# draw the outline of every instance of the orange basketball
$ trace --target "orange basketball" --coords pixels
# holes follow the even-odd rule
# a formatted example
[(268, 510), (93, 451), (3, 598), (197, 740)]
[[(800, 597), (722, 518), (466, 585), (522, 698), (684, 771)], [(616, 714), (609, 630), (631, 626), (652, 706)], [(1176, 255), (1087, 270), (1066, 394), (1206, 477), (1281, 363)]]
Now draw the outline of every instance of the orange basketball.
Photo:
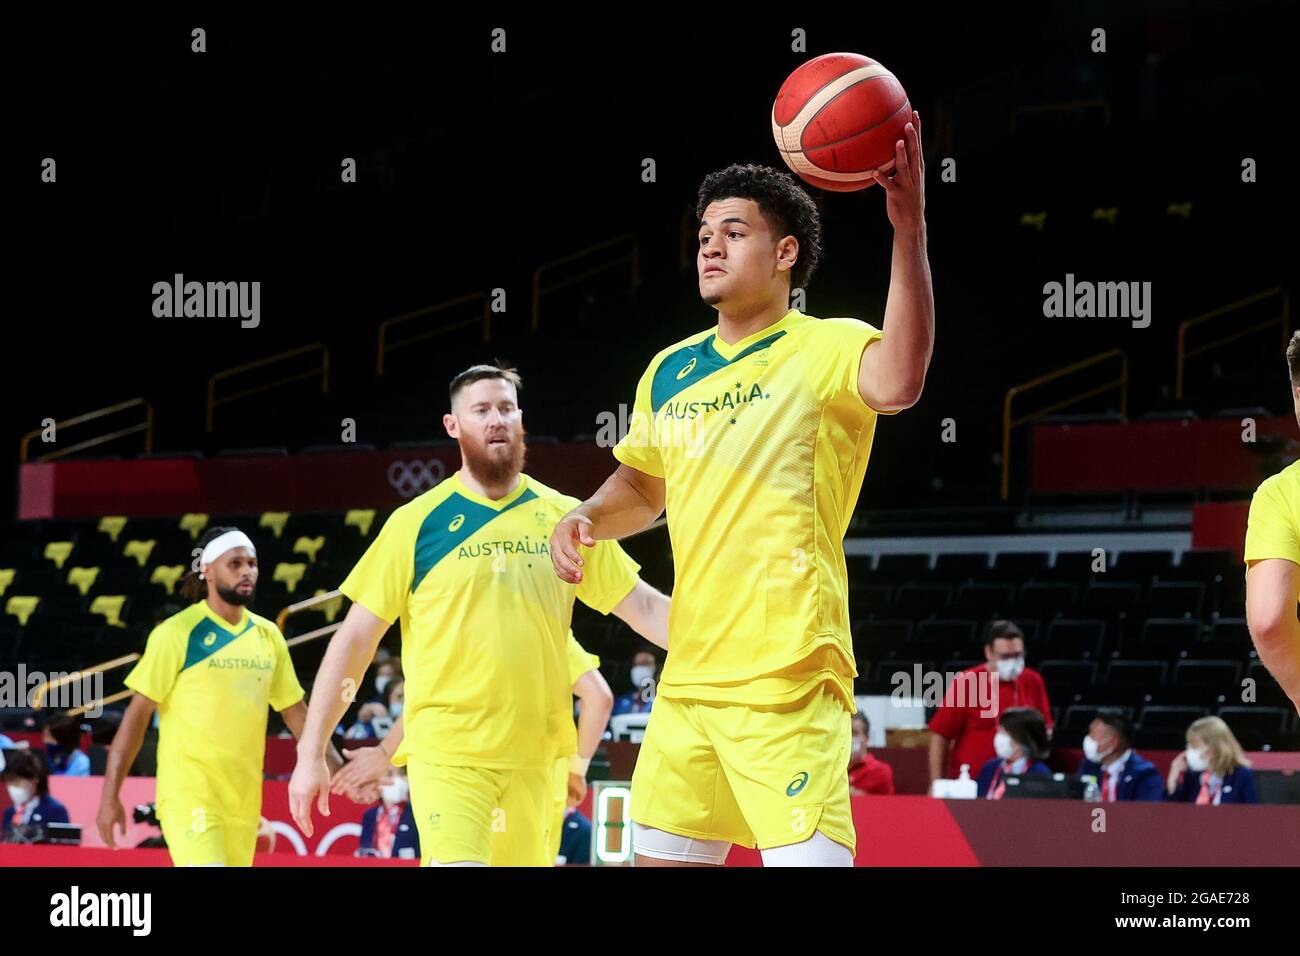
[(888, 69), (868, 57), (853, 53), (832, 53), (816, 57), (796, 69), (782, 85), (772, 108), (772, 127), (778, 150), (789, 168), (809, 184), (829, 191), (855, 191), (874, 184), (872, 170), (891, 173), (895, 162), (895, 146), (911, 116), (911, 106), (902, 85)]

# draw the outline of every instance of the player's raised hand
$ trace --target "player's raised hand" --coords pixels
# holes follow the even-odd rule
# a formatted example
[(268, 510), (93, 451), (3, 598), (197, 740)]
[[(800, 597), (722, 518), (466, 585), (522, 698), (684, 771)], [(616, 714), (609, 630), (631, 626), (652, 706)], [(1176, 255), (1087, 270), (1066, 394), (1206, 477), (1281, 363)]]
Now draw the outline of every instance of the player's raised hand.
[(330, 792), (346, 796), (355, 803), (372, 803), (378, 796), (380, 782), (391, 772), (392, 766), (389, 757), (381, 746), (370, 746), (343, 751), (344, 766), (334, 773), (330, 786)]
[(301, 831), (308, 837), (312, 836), (313, 830), (311, 807), (313, 800), (317, 801), (318, 809), (322, 816), (329, 817), (330, 774), (326, 760), (322, 757), (318, 760), (298, 760), (289, 784), (289, 798), (291, 815)]
[(912, 121), (905, 126), (903, 138), (895, 143), (895, 167), (892, 174), (886, 175), (877, 170), (873, 174), (876, 182), (885, 188), (887, 211), (891, 223), (897, 231), (922, 229), (924, 224), (924, 162), (921, 149), (919, 112), (913, 111)]
[(582, 580), (582, 568), (584, 561), (579, 550), (580, 545), (591, 547), (597, 543), (591, 533), (592, 523), (588, 517), (576, 511), (566, 515), (556, 526), (550, 539), (550, 552), (556, 575), (566, 582), (576, 584)]
[(114, 828), (119, 828), (125, 838), (127, 826), (124, 806), (119, 798), (105, 792), (98, 811), (96, 823), (99, 834), (105, 845), (112, 849), (117, 848), (114, 836)]

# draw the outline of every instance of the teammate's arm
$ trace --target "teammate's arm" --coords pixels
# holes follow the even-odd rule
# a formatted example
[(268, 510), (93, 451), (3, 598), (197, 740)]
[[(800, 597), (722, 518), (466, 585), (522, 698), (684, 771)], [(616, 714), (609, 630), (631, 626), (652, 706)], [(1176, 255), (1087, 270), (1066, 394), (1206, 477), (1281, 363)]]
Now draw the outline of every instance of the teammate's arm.
[(865, 348), (859, 364), (858, 389), (864, 401), (878, 411), (891, 412), (910, 407), (919, 399), (933, 350), (934, 334), (934, 312), (933, 291), (926, 249), (927, 238), (924, 216), (924, 162), (920, 146), (920, 115), (914, 111), (911, 124), (904, 131), (904, 139), (896, 144), (896, 170), (892, 177), (875, 172), (875, 180), (885, 189), (887, 210), (894, 232), (890, 283), (882, 327), (883, 337)]
[(571, 758), (568, 790), (569, 805), (576, 805), (585, 798), (587, 787), (586, 772), (602, 738), (613, 708), (614, 698), (611, 689), (599, 670), (593, 669), (584, 673), (573, 685), (573, 694), (579, 698), (580, 706), (577, 730), (577, 753)]
[(581, 581), (583, 560), (579, 552), (579, 545), (594, 546), (597, 540), (619, 539), (644, 529), (658, 519), (665, 509), (665, 481), (621, 463), (593, 495), (564, 517), (556, 526), (550, 539), (550, 551), (556, 574), (569, 584)]
[(113, 739), (107, 759), (97, 819), (97, 828), (101, 838), (108, 847), (115, 849), (114, 827), (120, 827), (124, 837), (127, 825), (125, 809), (120, 799), (121, 785), (134, 763), (141, 747), (144, 735), (157, 706), (156, 702), (137, 692), (132, 697)]
[(1276, 680), (1295, 706), (1300, 709), (1300, 623), (1297, 619), (1297, 600), (1300, 596), (1300, 566), (1287, 559), (1271, 558), (1251, 562), (1247, 571), (1246, 612), (1248, 627), (1261, 661)]
[(304, 835), (312, 836), (311, 804), (314, 798), (323, 817), (329, 815), (330, 772), (326, 759), (326, 749), (332, 732), (343, 716), (353, 696), (347, 689), (359, 687), (365, 672), (390, 624), (370, 611), (359, 602), (353, 602), (343, 624), (331, 639), (316, 677), (306, 719), (297, 746), (298, 758), (289, 786), (291, 814)]
[(330, 789), (332, 793), (345, 795), (355, 803), (371, 803), (378, 799), (378, 785), (392, 768), (392, 758), (404, 737), (404, 714), (392, 726), (388, 734), (375, 745), (352, 748), (344, 752), (345, 764), (333, 774)]
[(668, 646), (668, 618), (671, 601), (669, 597), (645, 582), (639, 579), (630, 593), (612, 609), (611, 613), (626, 623), (635, 631), (651, 643), (666, 650)]
[[(301, 739), (308, 711), (307, 702), (301, 700), (280, 712), (282, 718), (287, 728), (296, 739)], [(326, 752), (326, 760), (331, 772), (335, 772), (342, 766), (343, 760), (334, 745), (330, 743)]]

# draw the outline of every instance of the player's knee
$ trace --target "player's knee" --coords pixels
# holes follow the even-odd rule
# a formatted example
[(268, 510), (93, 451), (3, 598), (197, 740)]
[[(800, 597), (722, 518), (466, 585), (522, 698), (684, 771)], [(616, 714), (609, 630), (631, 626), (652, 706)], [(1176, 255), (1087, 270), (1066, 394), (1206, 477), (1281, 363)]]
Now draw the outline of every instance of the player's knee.
[(761, 854), (764, 867), (853, 867), (853, 853), (846, 847), (832, 840), (820, 831), (815, 831), (811, 837), (799, 843), (762, 850)]
[(731, 842), (720, 840), (703, 840), (682, 836), (639, 824), (633, 821), (634, 846), (636, 854), (654, 859), (682, 863), (700, 863), (722, 866), (731, 848)]

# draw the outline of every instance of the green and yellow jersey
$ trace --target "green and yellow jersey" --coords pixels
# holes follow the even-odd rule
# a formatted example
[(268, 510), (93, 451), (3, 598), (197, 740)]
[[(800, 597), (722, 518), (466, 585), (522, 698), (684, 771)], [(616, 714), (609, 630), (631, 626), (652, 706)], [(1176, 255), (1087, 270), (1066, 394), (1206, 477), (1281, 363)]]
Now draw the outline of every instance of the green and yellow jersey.
[[(163, 822), (201, 807), (207, 816), (256, 826), (261, 810), (264, 757), (269, 706), (280, 712), (302, 700), (305, 695), (294, 670), (284, 637), (273, 622), (243, 609), (239, 624), (231, 626), (203, 600), (162, 621), (149, 635), (145, 652), (125, 680), (127, 687), (158, 703), (159, 733), (157, 756), (157, 814)], [(175, 820), (188, 827), (190, 820)]]
[(341, 587), (344, 594), (390, 624), (400, 619), (405, 690), (405, 736), (393, 759), (400, 766), (412, 755), (427, 763), (494, 768), (552, 767), (556, 757), (571, 755), (577, 749), (567, 647), (574, 597), (605, 615), (635, 587), (639, 566), (613, 541), (586, 550), (583, 581), (576, 586), (563, 582), (553, 573), (548, 540), (557, 522), (579, 502), (523, 474), (511, 493), (494, 502), (468, 489), (458, 473), (396, 510)]
[(1286, 559), (1300, 565), (1300, 462), (1296, 462), (1262, 482), (1252, 497), (1245, 540), (1244, 557), (1246, 562), (1273, 558)]
[(864, 322), (845, 318), (817, 319), (792, 309), (780, 321), (730, 346), (718, 339), (716, 326), (658, 352), (638, 383), (629, 431), (613, 450), (620, 462), (665, 480), (667, 517), (674, 558), (675, 579), (669, 623), (670, 651), (656, 692), (671, 698), (772, 705), (799, 700), (824, 681), (831, 681), (845, 706), (852, 710), (852, 682), (856, 674), (849, 629), (847, 572), (842, 542), (861, 487), (878, 416), (861, 398), (857, 382), (862, 351), (882, 333)]

